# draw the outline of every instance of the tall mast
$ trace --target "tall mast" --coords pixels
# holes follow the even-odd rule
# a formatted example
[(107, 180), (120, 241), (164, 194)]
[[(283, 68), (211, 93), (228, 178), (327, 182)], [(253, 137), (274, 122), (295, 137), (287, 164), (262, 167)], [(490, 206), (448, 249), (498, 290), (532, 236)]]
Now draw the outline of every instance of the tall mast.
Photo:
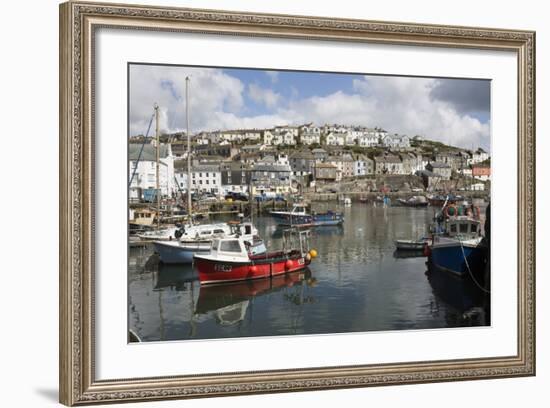
[(160, 185), (159, 174), (160, 152), (160, 148), (159, 125), (159, 106), (155, 103), (154, 110), (155, 108), (156, 132), (156, 187), (157, 209), (157, 229), (160, 229)]
[(187, 187), (188, 195), (187, 193), (188, 201), (188, 214), (189, 224), (192, 225), (192, 208), (191, 185), (191, 154), (190, 141), (189, 118), (189, 86), (190, 78), (186, 76), (186, 123), (187, 145)]

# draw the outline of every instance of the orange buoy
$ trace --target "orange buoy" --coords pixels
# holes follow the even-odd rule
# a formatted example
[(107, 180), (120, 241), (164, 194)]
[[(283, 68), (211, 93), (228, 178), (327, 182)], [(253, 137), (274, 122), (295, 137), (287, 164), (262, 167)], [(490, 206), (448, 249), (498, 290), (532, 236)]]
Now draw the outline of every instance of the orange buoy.
[(286, 261), (285, 266), (287, 269), (291, 269), (294, 264), (292, 260), (291, 261), (290, 259)]

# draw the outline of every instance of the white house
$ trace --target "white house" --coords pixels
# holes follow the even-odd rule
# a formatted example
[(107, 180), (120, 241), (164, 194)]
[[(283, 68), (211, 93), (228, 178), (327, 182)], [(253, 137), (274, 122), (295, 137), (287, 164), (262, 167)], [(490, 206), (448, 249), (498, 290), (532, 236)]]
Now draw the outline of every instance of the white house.
[(345, 144), (346, 138), (346, 134), (344, 133), (340, 133), (330, 132), (326, 137), (326, 143), (327, 145), (338, 146), (342, 146)]
[(296, 132), (289, 130), (284, 130), (280, 128), (274, 128), (276, 129), (264, 130), (264, 144), (277, 146), (278, 145), (296, 145)]
[(196, 164), (192, 166), (191, 175), (192, 176), (191, 181), (192, 190), (199, 192), (208, 192), (217, 195), (221, 194), (221, 174), (219, 165), (207, 164)]
[(471, 157), (468, 161), (468, 165), (469, 163), (470, 165), (480, 163), (486, 160), (490, 157), (488, 153), (483, 149), (481, 148), (477, 148), (479, 149), (474, 152), (473, 152)]
[(303, 125), (298, 128), (299, 132), (300, 135), (304, 133), (317, 134), (320, 136), (321, 134), (321, 128), (317, 126), (315, 126), (311, 123), (309, 124)]
[[(135, 144), (131, 143), (129, 146), (129, 174), (130, 190), (147, 189), (156, 189), (156, 176), (157, 172), (156, 159), (156, 147), (151, 144)], [(174, 158), (170, 144), (161, 144), (159, 153), (160, 157), (159, 162), (159, 187), (163, 196), (171, 196), (175, 189), (174, 172)]]
[(356, 145), (357, 139), (357, 132), (347, 132), (345, 135), (345, 145), (350, 146)]
[(174, 174), (176, 183), (177, 183), (175, 190), (183, 192), (187, 192), (188, 183), (186, 170), (182, 169), (175, 169), (175, 173)]
[(318, 144), (320, 144), (321, 139), (320, 138), (320, 132), (305, 132), (300, 134), (300, 142), (305, 145)]
[(469, 189), (472, 191), (484, 191), (485, 189), (485, 184), (483, 183), (474, 183), (469, 186)]
[(288, 154), (280, 153), (276, 155), (278, 156), (277, 157), (275, 163), (275, 164), (283, 166), (288, 166), (289, 164), (289, 159)]
[(296, 145), (297, 141), (297, 135), (292, 131), (286, 130), (282, 133), (283, 137), (283, 144), (286, 145)]
[(382, 146), (393, 149), (405, 149), (410, 147), (410, 138), (405, 135), (400, 135), (396, 134), (392, 135), (386, 134), (382, 139)]
[(378, 145), (379, 143), (379, 137), (374, 133), (369, 133), (364, 133), (357, 138), (358, 144), (359, 146), (364, 147), (373, 147)]
[(348, 129), (348, 128), (342, 125), (334, 124), (333, 125), (326, 124), (323, 128), (324, 133), (327, 135), (331, 133), (347, 133)]
[(366, 156), (362, 155), (359, 155), (356, 159), (354, 163), (354, 176), (363, 176), (371, 174), (373, 174), (374, 169), (373, 166), (373, 160), (372, 160)]

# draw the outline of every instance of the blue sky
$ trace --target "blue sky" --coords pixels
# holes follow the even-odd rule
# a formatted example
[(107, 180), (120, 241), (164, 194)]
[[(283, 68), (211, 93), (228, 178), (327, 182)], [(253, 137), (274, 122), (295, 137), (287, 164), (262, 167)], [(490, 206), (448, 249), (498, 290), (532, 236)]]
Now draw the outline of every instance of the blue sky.
[(490, 80), (401, 77), (309, 72), (206, 68), (202, 67), (147, 65), (130, 65), (130, 133), (144, 133), (153, 102), (159, 103), (162, 115), (161, 128), (166, 132), (183, 130), (185, 122), (185, 76), (191, 76), (190, 119), (192, 131), (240, 128), (266, 128), (286, 124), (299, 124), (313, 122), (317, 124), (333, 123), (382, 127), (390, 132), (417, 135), (468, 148), (480, 146), (486, 149), (490, 148)]
[[(351, 92), (353, 88), (353, 79), (360, 79), (362, 75), (344, 74), (332, 74), (289, 71), (272, 71), (245, 69), (223, 69), (222, 71), (241, 80), (247, 84), (256, 84), (263, 88), (271, 88), (274, 92), (278, 93), (284, 98), (290, 100), (297, 100), (317, 96), (325, 96), (340, 91), (347, 92)], [(245, 110), (253, 114), (262, 114), (269, 113), (270, 110), (262, 104), (255, 101), (247, 93)]]

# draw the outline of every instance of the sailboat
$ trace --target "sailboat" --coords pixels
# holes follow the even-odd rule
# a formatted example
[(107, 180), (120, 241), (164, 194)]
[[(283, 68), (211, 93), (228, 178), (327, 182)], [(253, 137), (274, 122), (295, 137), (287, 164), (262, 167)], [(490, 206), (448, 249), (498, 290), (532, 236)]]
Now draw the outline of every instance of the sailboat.
[(156, 251), (159, 255), (161, 262), (166, 263), (193, 263), (193, 254), (205, 253), (209, 252), (211, 248), (211, 244), (213, 240), (230, 236), (234, 237), (238, 236), (250, 245), (252, 253), (256, 254), (260, 254), (266, 251), (263, 241), (259, 238), (257, 229), (249, 222), (238, 221), (227, 223), (222, 223), (194, 225), (192, 214), (191, 179), (191, 156), (189, 122), (189, 86), (190, 78), (186, 76), (186, 117), (187, 139), (187, 161), (188, 175), (187, 179), (188, 185), (187, 187), (188, 223), (180, 227), (175, 233), (175, 239), (165, 240), (156, 240), (153, 242)]

